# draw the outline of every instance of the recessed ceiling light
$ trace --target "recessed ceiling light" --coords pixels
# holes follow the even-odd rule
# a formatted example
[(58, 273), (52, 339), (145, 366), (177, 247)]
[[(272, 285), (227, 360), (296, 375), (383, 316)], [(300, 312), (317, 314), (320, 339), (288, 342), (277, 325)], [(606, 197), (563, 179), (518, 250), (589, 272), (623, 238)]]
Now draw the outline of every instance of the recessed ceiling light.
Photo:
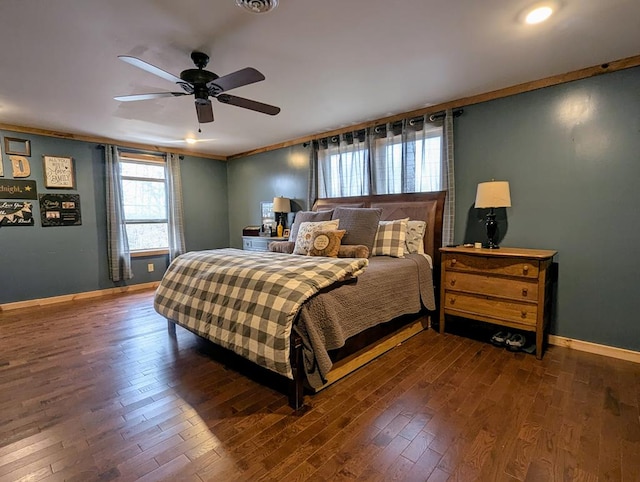
[(524, 23), (533, 25), (540, 23), (546, 20), (557, 10), (558, 6), (556, 2), (550, 1), (536, 4), (532, 6), (524, 12), (522, 16)]

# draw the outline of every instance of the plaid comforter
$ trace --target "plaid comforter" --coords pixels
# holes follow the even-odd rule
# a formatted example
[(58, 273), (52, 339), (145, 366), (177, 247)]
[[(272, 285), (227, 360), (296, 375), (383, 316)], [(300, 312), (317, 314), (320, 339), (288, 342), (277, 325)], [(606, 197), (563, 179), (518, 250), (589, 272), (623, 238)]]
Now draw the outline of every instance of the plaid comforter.
[(171, 263), (155, 294), (154, 307), (158, 313), (197, 334), (281, 375), (292, 378), (289, 356), (290, 336), (294, 320), (302, 304), (320, 290), (342, 280), (358, 276), (368, 265), (368, 259), (314, 257), (265, 252), (253, 252), (229, 248), (225, 249), (191, 252), (181, 255)]

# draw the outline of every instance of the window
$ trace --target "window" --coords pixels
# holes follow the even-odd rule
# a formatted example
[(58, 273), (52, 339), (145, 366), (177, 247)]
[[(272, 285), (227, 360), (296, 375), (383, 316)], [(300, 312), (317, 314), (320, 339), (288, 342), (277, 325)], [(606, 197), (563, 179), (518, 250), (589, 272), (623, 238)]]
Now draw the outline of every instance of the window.
[[(120, 166), (120, 174), (122, 182), (122, 193), (124, 208), (124, 215), (129, 246), (131, 251), (167, 250), (169, 246), (168, 233), (167, 182), (166, 164), (163, 159), (158, 157), (157, 160), (143, 160), (136, 157), (130, 157), (125, 153), (121, 153)], [(154, 156), (139, 156), (150, 158)]]
[(318, 152), (318, 173), (319, 195), (324, 198), (335, 197), (359, 196), (369, 194), (369, 152), (366, 137), (363, 132), (363, 136), (346, 136), (341, 140), (338, 136), (331, 139), (324, 144), (320, 144)]
[(374, 127), (369, 131), (359, 131), (321, 140), (318, 145), (318, 195), (322, 198), (357, 196), (371, 194), (390, 194), (412, 192), (430, 192), (445, 189), (443, 165), (443, 126), (441, 122), (431, 122), (422, 117)]
[(371, 162), (373, 175), (373, 190), (375, 194), (392, 194), (406, 192), (428, 192), (442, 190), (442, 144), (443, 134), (441, 125), (423, 124), (422, 122), (411, 124), (405, 122), (405, 126), (390, 126), (378, 128), (374, 132), (374, 149)]

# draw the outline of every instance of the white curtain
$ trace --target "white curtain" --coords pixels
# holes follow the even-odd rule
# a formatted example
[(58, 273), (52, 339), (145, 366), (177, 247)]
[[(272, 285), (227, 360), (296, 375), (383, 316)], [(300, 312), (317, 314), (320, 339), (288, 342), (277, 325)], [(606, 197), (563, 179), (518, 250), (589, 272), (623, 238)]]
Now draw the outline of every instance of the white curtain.
[(107, 238), (109, 273), (110, 279), (114, 281), (127, 280), (133, 278), (133, 272), (131, 268), (131, 261), (125, 221), (122, 193), (122, 186), (120, 174), (119, 156), (117, 147), (112, 145), (105, 145), (106, 206), (107, 210)]
[(184, 228), (184, 219), (182, 193), (181, 175), (180, 170), (180, 157), (176, 154), (166, 153), (168, 196), (168, 216), (169, 260), (170, 262), (185, 251)]
[(350, 133), (325, 139), (319, 140), (317, 157), (318, 169), (318, 193), (321, 198), (334, 197), (360, 196), (369, 194), (369, 153), (367, 132), (363, 130), (358, 132)]
[(450, 108), (442, 115), (422, 116), (373, 127), (363, 135), (359, 132), (319, 140), (317, 146), (317, 171), (318, 193), (320, 197), (336, 197), (391, 193), (448, 191), (444, 208), (443, 231), (443, 245), (453, 244), (455, 205), (454, 151), (453, 142), (453, 122), (454, 114)]
[(431, 122), (424, 116), (408, 120), (372, 127), (373, 149), (371, 161), (372, 168), (373, 190), (374, 194), (385, 194), (409, 192), (429, 192), (443, 190), (441, 173), (443, 162), (443, 132), (442, 121)]

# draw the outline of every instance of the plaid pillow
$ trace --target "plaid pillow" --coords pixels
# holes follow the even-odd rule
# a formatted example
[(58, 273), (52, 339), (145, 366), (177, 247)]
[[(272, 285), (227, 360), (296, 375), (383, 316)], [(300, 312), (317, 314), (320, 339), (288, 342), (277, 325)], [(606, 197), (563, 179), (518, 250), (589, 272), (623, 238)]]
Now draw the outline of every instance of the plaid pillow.
[(378, 227), (374, 243), (372, 256), (378, 256), (383, 255), (401, 258), (404, 257), (404, 253), (407, 225), (409, 218), (391, 221), (380, 221)]

